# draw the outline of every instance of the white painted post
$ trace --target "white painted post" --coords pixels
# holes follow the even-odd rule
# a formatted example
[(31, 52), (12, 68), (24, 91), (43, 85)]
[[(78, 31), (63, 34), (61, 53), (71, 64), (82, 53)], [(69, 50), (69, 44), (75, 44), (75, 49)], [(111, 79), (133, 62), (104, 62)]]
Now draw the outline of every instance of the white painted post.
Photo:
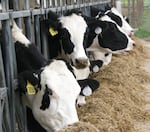
[(116, 7), (118, 11), (122, 14), (122, 9), (121, 4), (121, 0), (116, 0)]

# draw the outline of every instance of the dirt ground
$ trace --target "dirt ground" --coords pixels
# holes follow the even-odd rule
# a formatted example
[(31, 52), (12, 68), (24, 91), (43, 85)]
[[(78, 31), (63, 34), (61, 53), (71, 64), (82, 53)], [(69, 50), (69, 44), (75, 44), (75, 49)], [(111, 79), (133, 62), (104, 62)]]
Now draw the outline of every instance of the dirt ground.
[(150, 42), (139, 39), (134, 37), (133, 39), (136, 41), (136, 46), (134, 50), (128, 54), (118, 55), (113, 56), (112, 62), (107, 66), (103, 67), (98, 73), (91, 75), (95, 78), (100, 81), (100, 88), (91, 96), (86, 98), (87, 103), (85, 106), (78, 108), (78, 113), (80, 122), (68, 127), (68, 128), (61, 130), (61, 132), (150, 132)]

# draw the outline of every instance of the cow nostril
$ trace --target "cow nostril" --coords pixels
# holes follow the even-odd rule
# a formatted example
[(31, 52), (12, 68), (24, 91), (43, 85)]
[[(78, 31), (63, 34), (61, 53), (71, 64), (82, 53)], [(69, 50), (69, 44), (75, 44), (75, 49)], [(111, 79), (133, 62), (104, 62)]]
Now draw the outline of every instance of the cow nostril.
[(76, 65), (76, 66), (80, 68), (84, 68), (89, 65), (89, 63), (88, 59), (82, 58), (78, 58), (80, 59), (75, 59)]
[(129, 35), (131, 38), (134, 34), (134, 31), (131, 31)]
[(137, 44), (133, 43), (133, 47), (137, 46), (135, 45)]

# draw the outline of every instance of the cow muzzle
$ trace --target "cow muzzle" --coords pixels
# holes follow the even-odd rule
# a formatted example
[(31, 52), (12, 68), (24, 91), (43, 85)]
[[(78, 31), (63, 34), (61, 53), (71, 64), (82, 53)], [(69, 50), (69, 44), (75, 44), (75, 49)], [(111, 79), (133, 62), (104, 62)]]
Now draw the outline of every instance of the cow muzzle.
[(89, 59), (87, 58), (77, 58), (79, 59), (75, 59), (75, 64), (74, 64), (76, 68), (81, 69), (86, 67), (89, 66)]

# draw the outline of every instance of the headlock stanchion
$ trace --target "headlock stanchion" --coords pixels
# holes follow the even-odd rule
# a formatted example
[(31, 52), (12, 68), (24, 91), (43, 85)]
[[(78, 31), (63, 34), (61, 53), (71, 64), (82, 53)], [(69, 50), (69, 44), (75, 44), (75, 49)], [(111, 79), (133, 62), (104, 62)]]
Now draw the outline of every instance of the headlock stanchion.
[(11, 29), (11, 20), (15, 20), (17, 24), (21, 28), (22, 28), (26, 35), (28, 39), (35, 43), (37, 47), (46, 58), (48, 58), (47, 43), (44, 35), (41, 31), (40, 26), (40, 20), (47, 18), (47, 14), (49, 10), (62, 14), (66, 10), (77, 8), (82, 10), (86, 15), (90, 15), (90, 6), (94, 6), (103, 8), (104, 4), (110, 4), (112, 0), (0, 0), (1, 4), (0, 15), (0, 29), (1, 27), (0, 38), (0, 132), (28, 132), (27, 127), (26, 114), (26, 110), (21, 101), (19, 93), (17, 89), (17, 69), (15, 55), (15, 51), (12, 38)]

